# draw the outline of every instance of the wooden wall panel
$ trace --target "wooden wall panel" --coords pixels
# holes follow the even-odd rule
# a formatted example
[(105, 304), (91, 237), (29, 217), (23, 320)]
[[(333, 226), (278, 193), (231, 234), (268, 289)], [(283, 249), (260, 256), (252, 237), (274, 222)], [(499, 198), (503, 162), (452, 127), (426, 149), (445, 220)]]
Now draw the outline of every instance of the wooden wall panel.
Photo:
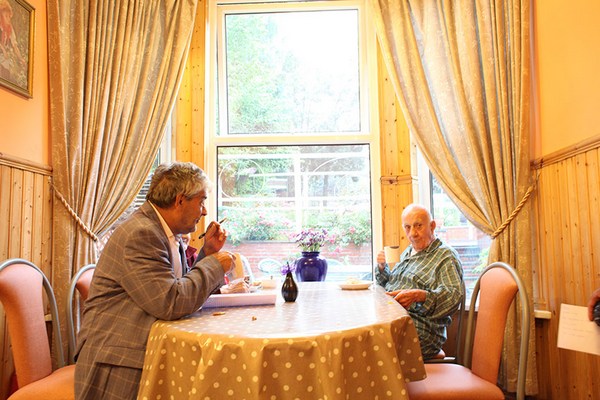
[(179, 89), (177, 101), (175, 107), (175, 135), (176, 159), (180, 161), (191, 161), (204, 169), (204, 140), (205, 118), (205, 92), (204, 88), (205, 84), (206, 62), (205, 54), (207, 6), (209, 2), (199, 1), (197, 6), (193, 33), (183, 78)]
[(379, 111), (380, 139), (381, 177), (383, 245), (399, 245), (403, 248), (409, 244), (401, 227), (401, 214), (404, 208), (415, 200), (417, 180), (416, 175), (416, 146), (411, 143), (409, 130), (397, 100), (393, 86), (390, 80), (380, 52), (378, 53)]
[[(52, 216), (51, 171), (49, 167), (42, 166), (9, 156), (0, 153), (0, 262), (13, 258), (23, 258), (31, 261), (43, 270), (51, 282), (51, 220)], [(0, 367), (0, 398), (5, 399), (11, 376), (14, 370), (3, 308), (0, 305), (0, 351), (2, 355), (2, 363)]]
[[(178, 97), (175, 106), (175, 113), (173, 126), (175, 127), (172, 137), (175, 148), (175, 159), (179, 161), (193, 162), (201, 168), (205, 169), (205, 145), (204, 141), (205, 119), (205, 92), (204, 88), (205, 82), (205, 68), (206, 64), (205, 53), (205, 44), (207, 9), (208, 2), (199, 0), (196, 10), (195, 24), (185, 69), (178, 93)], [(203, 218), (197, 226), (196, 232), (192, 234), (190, 245), (198, 248), (202, 243), (197, 239), (199, 232), (204, 232), (207, 219)]]
[(563, 303), (585, 306), (592, 291), (600, 285), (600, 230), (599, 199), (600, 193), (599, 138), (595, 147), (589, 143), (575, 151), (568, 149), (562, 154), (554, 154), (551, 161), (541, 160), (534, 164), (540, 175), (537, 193), (534, 197), (534, 204), (537, 234), (535, 247), (536, 269), (536, 306), (551, 311), (551, 320), (537, 320), (536, 325), (538, 374), (540, 391), (538, 399), (583, 399), (600, 398), (600, 388), (596, 374), (600, 369), (600, 357), (583, 353), (557, 348), (560, 307)]

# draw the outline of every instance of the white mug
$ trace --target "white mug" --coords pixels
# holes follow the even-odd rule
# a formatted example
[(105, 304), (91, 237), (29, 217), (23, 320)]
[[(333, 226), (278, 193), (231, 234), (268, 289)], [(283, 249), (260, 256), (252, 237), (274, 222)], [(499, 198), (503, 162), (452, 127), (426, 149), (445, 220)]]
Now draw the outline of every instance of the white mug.
[(400, 260), (401, 251), (399, 246), (385, 246), (384, 248), (385, 258), (386, 262), (391, 269), (395, 268), (394, 267)]

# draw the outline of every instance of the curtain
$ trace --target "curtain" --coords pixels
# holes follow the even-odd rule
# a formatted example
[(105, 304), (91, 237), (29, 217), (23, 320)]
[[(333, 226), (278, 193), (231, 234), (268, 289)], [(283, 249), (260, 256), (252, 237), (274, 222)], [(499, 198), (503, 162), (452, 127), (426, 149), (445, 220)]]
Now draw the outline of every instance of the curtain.
[[(504, 1), (484, 0), (475, 1), (433, 0), (371, 0), (377, 34), (395, 90), (412, 135), (436, 179), (470, 221), (493, 239), (488, 261), (504, 261), (516, 268), (527, 287), (532, 311), (531, 227), (529, 197), (533, 188), (529, 165), (530, 97), (530, 1), (508, 0)], [(509, 317), (499, 380), (502, 387), (511, 392), (516, 391), (519, 333), (521, 329), (530, 329), (530, 337), (526, 391), (529, 395), (537, 393), (534, 322), (533, 314), (530, 327), (519, 327), (517, 310), (514, 306)]]
[(129, 207), (148, 175), (159, 146), (175, 100), (178, 86), (182, 76), (193, 29), (197, 0), (167, 0), (142, 2), (122, 0), (101, 1), (50, 0), (48, 4), (48, 52), (50, 76), (50, 110), (54, 196), (53, 209), (53, 245), (52, 276), (59, 307), (63, 315), (70, 279), (85, 264), (96, 262), (95, 240)]

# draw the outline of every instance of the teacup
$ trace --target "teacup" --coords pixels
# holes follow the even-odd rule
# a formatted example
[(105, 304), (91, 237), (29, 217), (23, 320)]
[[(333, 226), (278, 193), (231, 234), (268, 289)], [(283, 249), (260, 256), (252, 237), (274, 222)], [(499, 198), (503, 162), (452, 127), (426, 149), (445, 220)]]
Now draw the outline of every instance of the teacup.
[(241, 278), (244, 278), (245, 275), (243, 262), (242, 257), (239, 253), (233, 253), (234, 257), (234, 267), (231, 269), (230, 274), (233, 280)]
[(269, 279), (261, 279), (261, 284), (264, 289), (269, 289), (276, 288), (278, 284), (279, 281), (277, 279), (271, 278)]
[(393, 269), (398, 262), (400, 261), (400, 257), (401, 253), (399, 246), (385, 246), (384, 248), (385, 258), (386, 262), (391, 269)]

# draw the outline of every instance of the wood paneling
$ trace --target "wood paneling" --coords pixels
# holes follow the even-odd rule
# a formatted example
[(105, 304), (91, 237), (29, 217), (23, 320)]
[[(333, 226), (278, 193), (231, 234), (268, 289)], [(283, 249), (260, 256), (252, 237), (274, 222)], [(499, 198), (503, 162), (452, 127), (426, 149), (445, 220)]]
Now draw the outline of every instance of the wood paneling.
[(539, 399), (587, 399), (600, 398), (600, 387), (598, 381), (598, 372), (600, 368), (600, 357), (558, 348), (557, 344), (560, 307), (563, 303), (585, 306), (592, 291), (600, 285), (600, 216), (599, 212), (600, 180), (600, 139), (567, 149), (561, 154), (557, 153), (546, 159), (533, 162), (539, 174), (538, 190), (534, 198), (534, 204), (537, 234), (535, 247), (537, 262), (535, 273), (536, 281), (536, 306), (551, 311), (551, 320), (540, 320), (536, 322)]
[(404, 208), (415, 200), (414, 195), (419, 192), (416, 187), (417, 183), (416, 174), (416, 146), (411, 143), (409, 131), (380, 52), (378, 56), (379, 107), (381, 173), (381, 178), (383, 245), (399, 245), (403, 248), (407, 246), (408, 242), (401, 227), (401, 214)]
[[(193, 162), (201, 168), (205, 169), (205, 144), (204, 140), (205, 120), (205, 75), (206, 71), (205, 46), (207, 1), (199, 1), (196, 10), (195, 24), (185, 69), (180, 86), (174, 112), (174, 129), (172, 138), (175, 145), (175, 159), (179, 161)], [(197, 239), (199, 233), (205, 231), (206, 218), (203, 218), (197, 226), (197, 230), (191, 235), (192, 239), (189, 245), (198, 248), (203, 244)]]
[(178, 97), (175, 107), (175, 136), (176, 157), (177, 161), (192, 161), (203, 169), (204, 161), (204, 126), (205, 68), (206, 64), (205, 59), (206, 13), (207, 2), (199, 1), (196, 10), (195, 23), (186, 65), (178, 93)]
[[(52, 213), (51, 172), (50, 168), (9, 156), (0, 153), (0, 262), (13, 258), (23, 258), (31, 261), (43, 270), (51, 282), (51, 227)], [(2, 354), (2, 364), (0, 368), (0, 398), (6, 398), (9, 382), (14, 369), (3, 308), (0, 305), (0, 350)]]

